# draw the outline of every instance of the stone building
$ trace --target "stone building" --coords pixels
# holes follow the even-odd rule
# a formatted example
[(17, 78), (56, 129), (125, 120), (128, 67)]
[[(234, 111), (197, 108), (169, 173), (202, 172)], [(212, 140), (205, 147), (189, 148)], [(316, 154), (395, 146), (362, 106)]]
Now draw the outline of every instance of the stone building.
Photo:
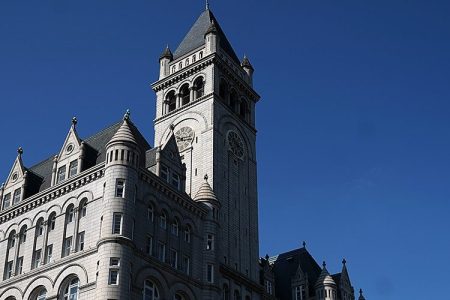
[[(32, 167), (24, 167), (21, 148), (9, 174), (0, 191), (1, 206), (0, 219), (0, 300), (25, 299), (173, 299), (178, 300), (211, 299), (355, 299), (342, 296), (342, 290), (354, 295), (343, 270), (339, 280), (316, 266), (302, 275), (302, 262), (288, 278), (281, 270), (283, 254), (276, 259), (259, 259), (255, 110), (259, 97), (253, 88), (253, 68), (248, 59), (239, 60), (212, 12), (205, 9), (174, 52), (166, 48), (160, 58), (160, 76), (152, 86), (156, 95), (155, 146), (151, 147), (133, 123), (128, 111), (122, 120), (87, 138), (81, 138), (77, 131), (77, 121), (74, 117), (62, 147), (57, 154)], [(294, 281), (312, 292), (296, 298)], [(314, 278), (325, 278), (319, 288), (331, 297), (319, 298)]]

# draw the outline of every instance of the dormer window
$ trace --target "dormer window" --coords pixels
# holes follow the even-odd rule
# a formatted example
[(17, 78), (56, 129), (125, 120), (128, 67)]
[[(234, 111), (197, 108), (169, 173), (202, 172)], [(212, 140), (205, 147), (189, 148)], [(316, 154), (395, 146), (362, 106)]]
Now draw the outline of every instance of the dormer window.
[(65, 180), (66, 168), (66, 166), (63, 166), (58, 169), (57, 179), (57, 183), (59, 183)]
[(5, 209), (9, 208), (11, 199), (11, 193), (9, 193), (5, 195), (3, 199), (3, 209)]
[(13, 205), (14, 205), (20, 202), (21, 198), (21, 188), (19, 188), (14, 191), (13, 201)]
[(77, 159), (73, 161), (72, 161), (69, 166), (69, 173), (68, 177), (70, 178), (76, 175), (78, 170), (78, 161)]

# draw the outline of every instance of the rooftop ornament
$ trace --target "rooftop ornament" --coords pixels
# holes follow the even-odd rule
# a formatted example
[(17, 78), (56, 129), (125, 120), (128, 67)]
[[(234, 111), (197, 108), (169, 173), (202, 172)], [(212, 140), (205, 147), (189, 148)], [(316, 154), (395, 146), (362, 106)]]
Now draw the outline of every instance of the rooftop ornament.
[(129, 121), (130, 119), (130, 114), (131, 114), (129, 109), (127, 109), (124, 115), (123, 120), (125, 121)]

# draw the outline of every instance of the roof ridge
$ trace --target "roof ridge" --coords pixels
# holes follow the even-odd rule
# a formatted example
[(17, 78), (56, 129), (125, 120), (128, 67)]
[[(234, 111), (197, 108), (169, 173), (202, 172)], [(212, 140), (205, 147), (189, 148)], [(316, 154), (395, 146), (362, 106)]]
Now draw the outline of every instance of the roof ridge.
[(109, 130), (113, 127), (117, 125), (122, 123), (122, 120), (118, 121), (116, 121), (116, 122), (106, 127), (90, 136), (84, 139), (81, 140), (87, 142), (90, 140), (94, 139), (94, 138), (99, 136), (105, 132), (105, 131)]

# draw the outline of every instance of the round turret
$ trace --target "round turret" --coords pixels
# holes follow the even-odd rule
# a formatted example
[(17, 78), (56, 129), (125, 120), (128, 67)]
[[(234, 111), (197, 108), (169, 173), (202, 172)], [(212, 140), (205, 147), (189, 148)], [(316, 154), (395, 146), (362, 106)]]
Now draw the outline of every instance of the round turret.
[(335, 282), (329, 273), (326, 268), (326, 264), (327, 263), (323, 262), (323, 267), (322, 271), (317, 280), (315, 286), (317, 296), (318, 294), (320, 299), (337, 299), (337, 294), (336, 290), (337, 286)]

